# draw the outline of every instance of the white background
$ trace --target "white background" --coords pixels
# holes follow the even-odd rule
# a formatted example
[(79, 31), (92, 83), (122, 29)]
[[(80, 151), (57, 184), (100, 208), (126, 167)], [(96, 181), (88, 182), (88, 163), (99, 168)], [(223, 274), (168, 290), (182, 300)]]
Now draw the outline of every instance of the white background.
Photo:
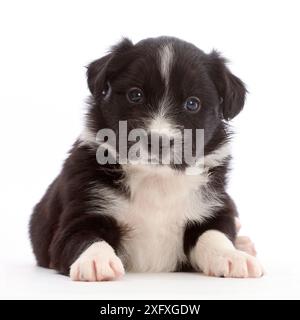
[[(10, 1), (0, 1), (0, 165), (0, 268), (0, 297), (9, 298), (190, 298), (300, 298), (299, 255), (300, 234), (299, 189), (299, 118), (300, 56), (299, 35), (300, 25), (298, 1), (142, 1)], [(261, 279), (239, 280), (207, 278), (197, 274), (126, 275), (122, 281), (111, 283), (73, 283), (66, 277), (36, 267), (29, 244), (27, 227), (32, 208), (58, 173), (69, 148), (81, 131), (86, 98), (88, 94), (84, 66), (103, 55), (107, 49), (123, 36), (127, 36), (135, 42), (144, 38), (158, 35), (172, 35), (192, 42), (207, 52), (215, 47), (231, 60), (230, 68), (248, 85), (249, 94), (244, 111), (232, 122), (237, 132), (234, 142), (234, 161), (229, 190), (238, 205), (243, 226), (242, 232), (252, 236), (268, 274)]]

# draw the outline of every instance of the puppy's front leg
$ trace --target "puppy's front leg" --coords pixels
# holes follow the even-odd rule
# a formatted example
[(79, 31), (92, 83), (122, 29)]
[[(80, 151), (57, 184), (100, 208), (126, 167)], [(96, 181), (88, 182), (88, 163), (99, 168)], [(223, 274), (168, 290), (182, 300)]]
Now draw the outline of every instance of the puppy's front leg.
[(119, 242), (118, 235), (120, 235), (120, 231), (114, 219), (111, 217), (99, 214), (85, 214), (75, 220), (67, 225), (62, 225), (58, 230), (50, 249), (51, 261), (52, 267), (65, 274), (69, 274), (72, 280), (79, 281), (94, 281), (113, 280), (118, 278), (124, 274), (124, 268), (122, 263), (115, 251), (113, 247), (117, 247)]
[(225, 234), (217, 230), (207, 230), (199, 237), (195, 246), (190, 253), (190, 260), (195, 269), (203, 271), (205, 275), (243, 278), (248, 277), (260, 277), (263, 273), (262, 267), (256, 258), (246, 253), (236, 249), (231, 241), (227, 237)]
[(193, 222), (187, 224), (184, 236), (184, 248), (186, 255), (189, 259), (191, 264), (195, 270), (201, 271), (206, 275), (244, 278), (245, 277), (259, 277), (263, 274), (263, 270), (258, 260), (252, 255), (240, 250), (236, 249), (233, 243), (237, 241), (237, 236), (238, 227), (236, 223), (237, 210), (233, 200), (227, 195), (224, 199), (223, 207), (219, 208), (211, 217), (202, 222)]

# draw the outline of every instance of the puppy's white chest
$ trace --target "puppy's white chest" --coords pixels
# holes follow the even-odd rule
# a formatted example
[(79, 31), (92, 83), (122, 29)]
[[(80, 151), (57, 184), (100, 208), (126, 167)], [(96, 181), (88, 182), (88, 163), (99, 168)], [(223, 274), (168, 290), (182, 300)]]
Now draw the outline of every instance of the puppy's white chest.
[(138, 272), (161, 272), (174, 271), (179, 262), (184, 262), (186, 259), (183, 249), (183, 239), (185, 227), (188, 220), (200, 220), (208, 214), (208, 208), (202, 199), (200, 189), (199, 189), (204, 182), (203, 177), (191, 177), (184, 175), (178, 175), (163, 172), (157, 173), (138, 171), (131, 173), (127, 182), (131, 196), (126, 210), (120, 217), (121, 222), (127, 226), (128, 230), (126, 238), (123, 243), (124, 258), (127, 270)]

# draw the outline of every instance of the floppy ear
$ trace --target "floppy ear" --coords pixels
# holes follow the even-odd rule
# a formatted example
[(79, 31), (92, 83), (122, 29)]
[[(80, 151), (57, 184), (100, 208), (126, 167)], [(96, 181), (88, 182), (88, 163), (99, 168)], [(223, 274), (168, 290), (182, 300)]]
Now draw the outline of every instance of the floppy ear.
[(118, 60), (119, 55), (125, 52), (134, 45), (132, 43), (129, 39), (125, 38), (120, 42), (111, 48), (110, 53), (103, 57), (95, 61), (88, 65), (87, 70), (87, 80), (89, 89), (93, 96), (96, 98), (100, 96), (104, 93), (107, 88), (107, 83), (109, 80), (109, 76), (113, 76), (113, 71), (116, 71), (112, 65), (114, 61)]
[(208, 67), (209, 73), (214, 83), (219, 95), (220, 101), (221, 114), (225, 120), (230, 120), (236, 116), (243, 108), (247, 91), (243, 82), (237, 77), (230, 72), (226, 65), (226, 59), (222, 58), (217, 51), (213, 51), (209, 54)]
[(107, 64), (111, 57), (111, 53), (89, 64), (87, 71), (87, 81), (90, 92), (95, 96), (97, 95), (97, 91), (102, 92), (105, 88), (105, 72)]

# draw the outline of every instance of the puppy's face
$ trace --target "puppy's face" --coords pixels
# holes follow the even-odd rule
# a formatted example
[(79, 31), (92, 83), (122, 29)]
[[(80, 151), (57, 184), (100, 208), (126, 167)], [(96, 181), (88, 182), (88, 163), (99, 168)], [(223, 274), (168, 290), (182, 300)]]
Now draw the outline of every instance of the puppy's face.
[(204, 145), (207, 146), (221, 128), (223, 119), (229, 120), (239, 113), (243, 107), (246, 91), (242, 82), (227, 69), (223, 59), (215, 52), (206, 54), (191, 44), (174, 38), (163, 37), (144, 40), (134, 45), (127, 38), (113, 48), (110, 54), (92, 63), (88, 68), (88, 83), (92, 96), (92, 105), (88, 119), (90, 128), (95, 132), (103, 128), (109, 128), (118, 133), (119, 121), (127, 121), (128, 129), (144, 128), (148, 133), (169, 136), (172, 140), (176, 135), (178, 130), (191, 129), (194, 136), (196, 129), (204, 129)]

